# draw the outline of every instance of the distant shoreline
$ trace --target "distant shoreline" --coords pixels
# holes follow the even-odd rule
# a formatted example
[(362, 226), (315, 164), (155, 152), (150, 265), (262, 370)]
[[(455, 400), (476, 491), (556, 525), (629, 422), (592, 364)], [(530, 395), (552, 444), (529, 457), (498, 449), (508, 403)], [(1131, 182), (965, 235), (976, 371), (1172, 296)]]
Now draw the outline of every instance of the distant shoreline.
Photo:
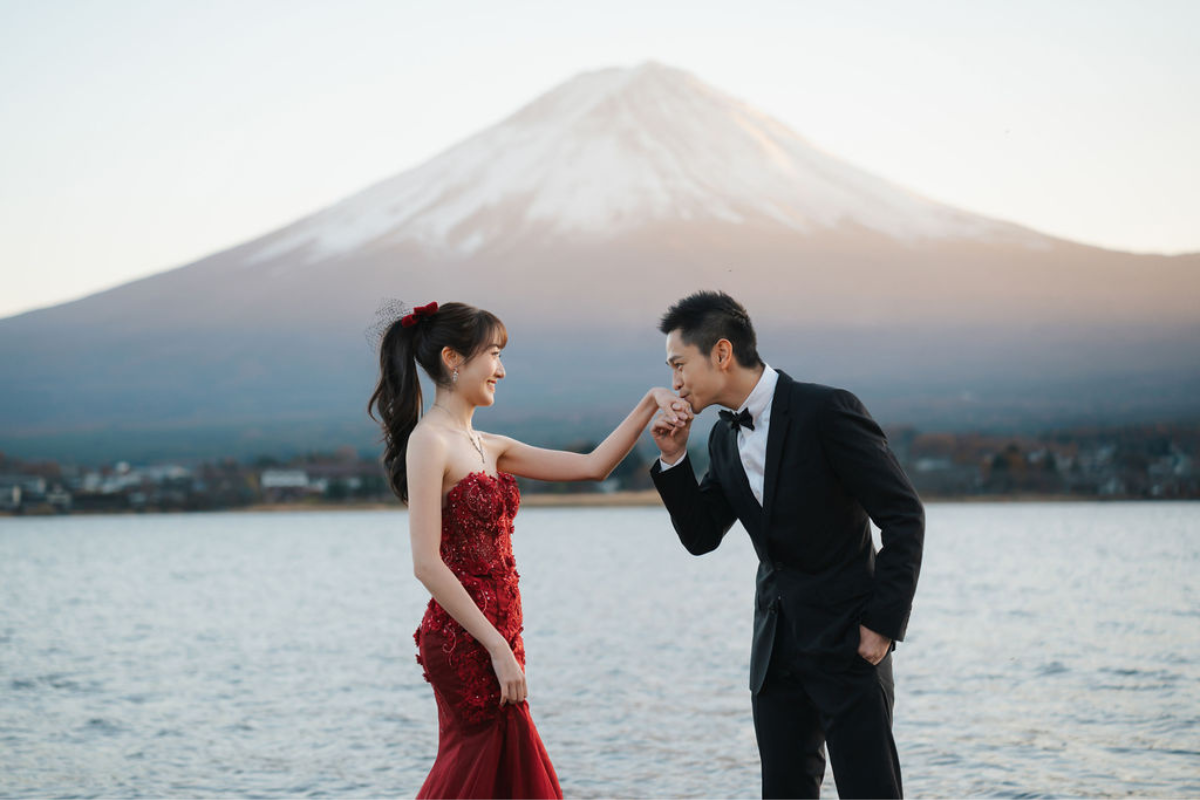
[[(610, 493), (573, 493), (557, 494), (528, 493), (520, 495), (522, 508), (539, 507), (551, 508), (566, 507), (638, 507), (663, 506), (656, 490), (622, 491)], [(922, 496), (923, 503), (973, 503), (988, 502), (1021, 503), (1029, 502), (1036, 503), (1137, 501), (1155, 502), (1141, 497), (1083, 497), (1076, 495), (1013, 494), (1001, 496)], [(252, 505), (238, 510), (257, 512), (274, 512), (296, 510), (324, 511), (329, 510), (405, 510), (399, 503), (372, 502), (352, 504), (315, 504), (301, 505), (281, 503)]]
[[(405, 511), (405, 507), (397, 502), (372, 501), (340, 503), (262, 503), (232, 508), (201, 509), (190, 511), (171, 509), (74, 510), (66, 514), (57, 514), (51, 511), (31, 511), (21, 514), (0, 511), (0, 518), (11, 517), (94, 516), (163, 514), (170, 513), (211, 513), (244, 512), (257, 513), (355, 511)], [(604, 493), (525, 493), (520, 500), (523, 508), (586, 508), (590, 507), (611, 508), (662, 507), (656, 490), (606, 492)], [(1133, 496), (1107, 496), (1103, 497), (1050, 494), (1012, 494), (988, 496), (923, 496), (922, 501), (927, 504), (1032, 503), (1158, 502), (1159, 500)], [(1167, 498), (1166, 501), (1195, 501), (1195, 498)]]

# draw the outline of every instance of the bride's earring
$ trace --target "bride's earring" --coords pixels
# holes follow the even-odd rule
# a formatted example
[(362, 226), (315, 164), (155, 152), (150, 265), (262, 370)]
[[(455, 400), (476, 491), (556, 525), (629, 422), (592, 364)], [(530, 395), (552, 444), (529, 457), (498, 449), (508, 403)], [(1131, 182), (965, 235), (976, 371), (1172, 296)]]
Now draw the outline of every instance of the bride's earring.
[(452, 383), (456, 383), (458, 379), (459, 376), (457, 367), (456, 367), (453, 372), (452, 379)]

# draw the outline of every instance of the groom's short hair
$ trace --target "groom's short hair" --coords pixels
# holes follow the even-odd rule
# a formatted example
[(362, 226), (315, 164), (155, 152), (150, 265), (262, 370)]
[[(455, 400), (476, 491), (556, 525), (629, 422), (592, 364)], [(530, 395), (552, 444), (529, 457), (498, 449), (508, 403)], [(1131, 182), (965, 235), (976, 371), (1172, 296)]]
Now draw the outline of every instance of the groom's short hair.
[(756, 335), (749, 316), (744, 307), (724, 292), (703, 290), (694, 293), (676, 302), (663, 316), (659, 325), (660, 332), (667, 334), (678, 329), (685, 344), (694, 345), (707, 357), (720, 339), (726, 339), (733, 345), (733, 352), (739, 364), (744, 367), (756, 367), (763, 364), (757, 350)]

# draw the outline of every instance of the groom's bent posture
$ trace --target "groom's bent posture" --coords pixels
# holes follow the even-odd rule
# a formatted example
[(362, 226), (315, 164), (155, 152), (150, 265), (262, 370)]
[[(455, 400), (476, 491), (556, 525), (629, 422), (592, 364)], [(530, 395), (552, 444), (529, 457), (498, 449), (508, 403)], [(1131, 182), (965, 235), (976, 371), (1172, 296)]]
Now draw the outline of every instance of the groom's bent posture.
[[(652, 430), (662, 455), (650, 471), (683, 546), (697, 556), (715, 549), (736, 519), (744, 524), (759, 558), (750, 676), (754, 720), (761, 759), (763, 797), (819, 797), (827, 744), (840, 797), (901, 797), (901, 771), (891, 730), (894, 695), (891, 652), (904, 636), (920, 570), (924, 531), (924, 508), (879, 428), (860, 401), (848, 391), (797, 381), (765, 364), (758, 355), (753, 327), (744, 307), (724, 293), (698, 292), (676, 303), (661, 320), (675, 390), (698, 412), (709, 405), (725, 406), (708, 440), (710, 467), (698, 484), (686, 452), (689, 422), (659, 419)], [(882, 548), (875, 553), (869, 521), (881, 528)]]

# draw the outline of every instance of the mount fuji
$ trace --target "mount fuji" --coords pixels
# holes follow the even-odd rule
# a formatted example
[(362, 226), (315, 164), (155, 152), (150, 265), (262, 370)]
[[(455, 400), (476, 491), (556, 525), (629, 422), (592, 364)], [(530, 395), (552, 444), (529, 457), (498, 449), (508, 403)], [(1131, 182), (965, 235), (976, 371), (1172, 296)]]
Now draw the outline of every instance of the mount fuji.
[(463, 255), (587, 239), (609, 239), (655, 223), (723, 224), (778, 228), (808, 234), (854, 224), (900, 241), (966, 239), (1044, 245), (1039, 235), (939, 205), (876, 178), (816, 148), (772, 118), (678, 70), (649, 62), (636, 69), (610, 69), (584, 74), (551, 91), (508, 118), (410, 172), (399, 175), (306, 220), (266, 243), (247, 260), (251, 265), (291, 253), (296, 266), (370, 247), (407, 243), (441, 253)]
[(835, 383), (857, 390), (881, 419), (932, 428), (1025, 427), (1064, 422), (1154, 418), (1199, 414), (1200, 254), (1169, 257), (1122, 253), (1081, 245), (932, 201), (838, 159), (762, 112), (682, 71), (652, 63), (583, 73), (430, 160), (266, 235), (192, 263), (58, 306), (0, 319), (0, 447), (11, 453), (60, 456), (105, 448), (110, 457), (148, 457), (207, 447), (228, 455), (303, 443), (367, 443), (376, 431), (363, 412), (377, 366), (362, 334), (381, 298), (394, 295), (413, 303), (461, 299), (496, 311), (509, 325), (508, 376), (490, 413), (500, 426), (543, 425), (590, 435), (649, 385), (667, 380), (656, 319), (673, 300), (697, 288), (725, 289), (744, 303), (758, 323), (763, 356), (798, 379)]

